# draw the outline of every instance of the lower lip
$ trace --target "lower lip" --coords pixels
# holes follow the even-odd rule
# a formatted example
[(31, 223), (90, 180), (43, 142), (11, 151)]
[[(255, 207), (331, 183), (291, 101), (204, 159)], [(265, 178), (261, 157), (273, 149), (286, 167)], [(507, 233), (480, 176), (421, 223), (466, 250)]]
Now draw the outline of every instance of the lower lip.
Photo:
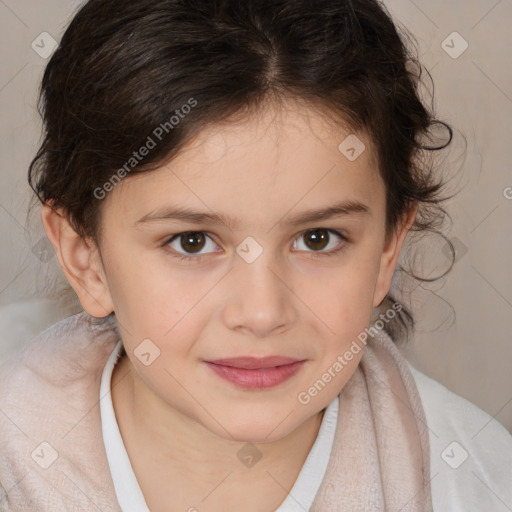
[(225, 379), (240, 387), (248, 389), (260, 389), (273, 387), (280, 384), (288, 379), (298, 372), (305, 361), (299, 361), (294, 363), (266, 369), (244, 369), (220, 365), (208, 362), (206, 363), (216, 374)]

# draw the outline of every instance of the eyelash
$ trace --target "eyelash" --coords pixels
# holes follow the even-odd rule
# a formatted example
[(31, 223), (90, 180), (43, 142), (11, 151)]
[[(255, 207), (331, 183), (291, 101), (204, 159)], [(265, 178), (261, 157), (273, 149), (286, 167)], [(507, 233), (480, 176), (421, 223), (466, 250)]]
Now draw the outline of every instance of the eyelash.
[[(343, 241), (338, 248), (326, 252), (304, 251), (307, 252), (312, 252), (310, 257), (319, 258), (335, 256), (341, 253), (345, 249), (347, 244), (349, 241), (346, 237), (336, 230), (328, 228), (312, 228), (302, 232), (298, 238), (311, 231), (320, 230), (324, 230), (337, 236)], [(181, 261), (191, 261), (200, 262), (207, 255), (188, 256), (170, 249), (166, 251), (171, 257), (176, 258)], [(174, 240), (187, 233), (203, 233), (211, 239), (213, 240), (209, 234), (203, 231), (186, 231), (174, 235), (167, 239), (161, 246), (165, 248)]]

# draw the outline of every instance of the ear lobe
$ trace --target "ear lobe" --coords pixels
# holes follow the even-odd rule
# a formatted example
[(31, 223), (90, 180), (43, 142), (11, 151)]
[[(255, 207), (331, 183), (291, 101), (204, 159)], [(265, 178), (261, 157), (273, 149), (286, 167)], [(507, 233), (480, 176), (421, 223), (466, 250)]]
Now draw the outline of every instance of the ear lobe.
[(84, 310), (93, 317), (101, 318), (106, 316), (114, 310), (104, 271), (100, 253), (96, 245), (92, 241), (81, 237), (75, 230), (62, 209), (55, 209), (49, 204), (44, 204), (41, 211), (41, 218), (47, 236), (55, 251), (62, 270), (66, 278), (74, 290)]
[(381, 304), (390, 289), (392, 280), (402, 247), (408, 232), (415, 220), (417, 209), (416, 203), (402, 218), (393, 230), (386, 241), (381, 258), (380, 267), (374, 294), (373, 306), (374, 308)]

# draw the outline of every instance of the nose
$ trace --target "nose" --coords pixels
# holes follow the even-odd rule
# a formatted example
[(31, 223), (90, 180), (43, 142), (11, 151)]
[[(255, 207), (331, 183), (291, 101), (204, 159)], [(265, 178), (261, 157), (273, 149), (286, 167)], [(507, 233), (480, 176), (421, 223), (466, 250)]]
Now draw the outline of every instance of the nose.
[(264, 251), (254, 262), (248, 263), (240, 258), (236, 261), (232, 270), (229, 274), (228, 293), (223, 313), (224, 321), (227, 327), (260, 338), (278, 334), (291, 328), (297, 317), (290, 284), (289, 279), (282, 267), (278, 267)]

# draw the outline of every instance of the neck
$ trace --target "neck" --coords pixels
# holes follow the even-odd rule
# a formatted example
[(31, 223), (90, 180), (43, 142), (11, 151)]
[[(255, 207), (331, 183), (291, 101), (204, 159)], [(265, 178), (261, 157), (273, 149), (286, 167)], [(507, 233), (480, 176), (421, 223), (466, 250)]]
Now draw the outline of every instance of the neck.
[[(164, 474), (167, 486), (171, 475), (180, 475), (192, 492), (200, 492), (215, 488), (225, 475), (229, 475), (229, 488), (236, 488), (238, 493), (245, 489), (258, 489), (268, 497), (269, 475), (278, 481), (272, 507), (277, 507), (285, 498), (295, 481), (317, 436), (322, 421), (324, 410), (308, 419), (295, 430), (279, 440), (268, 443), (250, 443), (223, 438), (211, 432), (202, 425), (169, 405), (158, 396), (138, 375), (127, 356), (123, 356), (114, 367), (112, 378), (112, 399), (121, 435), (138, 481), (144, 491), (144, 482), (155, 482), (155, 476)], [(259, 461), (253, 465), (251, 457), (260, 457)], [(239, 456), (248, 462), (243, 464)]]

